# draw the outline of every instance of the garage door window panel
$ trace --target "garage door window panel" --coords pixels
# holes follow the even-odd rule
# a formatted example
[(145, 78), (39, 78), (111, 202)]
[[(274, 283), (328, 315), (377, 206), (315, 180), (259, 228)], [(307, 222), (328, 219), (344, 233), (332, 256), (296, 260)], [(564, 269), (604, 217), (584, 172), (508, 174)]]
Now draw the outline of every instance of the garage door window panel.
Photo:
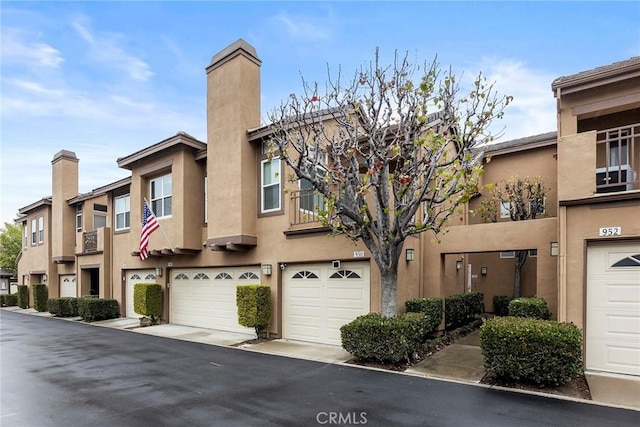
[(640, 254), (636, 255), (633, 255), (622, 259), (612, 265), (611, 267), (615, 268), (622, 267), (640, 267)]

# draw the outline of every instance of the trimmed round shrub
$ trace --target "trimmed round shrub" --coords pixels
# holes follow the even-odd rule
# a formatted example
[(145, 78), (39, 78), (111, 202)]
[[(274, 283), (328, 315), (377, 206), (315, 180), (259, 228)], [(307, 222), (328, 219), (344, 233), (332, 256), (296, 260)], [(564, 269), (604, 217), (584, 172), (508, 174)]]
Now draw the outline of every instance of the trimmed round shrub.
[(1, 306), (4, 307), (17, 306), (18, 304), (18, 299), (17, 294), (4, 294), (0, 295)]
[(511, 301), (508, 306), (509, 316), (520, 317), (530, 317), (538, 319), (547, 320), (551, 318), (551, 313), (548, 308), (547, 302), (543, 298), (537, 297), (527, 297), (525, 298), (518, 298)]
[(544, 386), (548, 385), (557, 386), (564, 384), (576, 377), (582, 372), (582, 333), (574, 324), (520, 317), (496, 317), (487, 321), (481, 328), (480, 337), (486, 372), (498, 379), (506, 381), (522, 381)]
[(412, 357), (418, 350), (425, 335), (425, 326), (432, 322), (427, 316), (421, 313), (409, 313), (401, 314), (395, 317), (384, 317), (376, 313), (371, 313), (357, 318), (353, 321), (341, 327), (341, 333), (342, 347), (360, 361), (372, 361), (384, 363), (386, 362), (396, 364), (402, 361), (410, 361)]
[(447, 330), (454, 329), (458, 327), (466, 325), (474, 321), (477, 316), (481, 315), (484, 310), (484, 294), (480, 292), (469, 292), (465, 293), (456, 294), (445, 297), (445, 306), (444, 310), (445, 322), (445, 327)]
[(514, 299), (511, 296), (497, 295), (493, 297), (494, 310), (494, 314), (498, 316), (509, 316), (509, 303)]
[(114, 299), (90, 298), (81, 297), (77, 300), (78, 308), (78, 315), (82, 317), (82, 320), (89, 322), (93, 321), (117, 318), (120, 316), (118, 301)]
[(48, 299), (47, 304), (47, 311), (53, 315), (59, 317), (75, 317), (79, 315), (78, 312), (77, 298), (71, 297), (63, 297), (59, 298), (52, 298)]
[(425, 334), (427, 335), (435, 331), (438, 326), (442, 322), (444, 314), (443, 301), (441, 298), (417, 298), (408, 300), (405, 303), (405, 311), (408, 313), (422, 313), (427, 316), (425, 320)]

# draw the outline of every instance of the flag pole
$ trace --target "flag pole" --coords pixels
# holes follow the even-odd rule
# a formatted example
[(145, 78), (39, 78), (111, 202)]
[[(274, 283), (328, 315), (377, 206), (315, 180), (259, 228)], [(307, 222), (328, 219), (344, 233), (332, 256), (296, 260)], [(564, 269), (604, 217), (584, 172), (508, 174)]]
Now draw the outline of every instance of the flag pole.
[[(161, 225), (159, 221), (157, 221), (160, 230), (168, 243), (169, 243), (169, 247), (170, 249), (174, 249), (173, 245), (172, 244), (164, 230)], [(145, 203), (156, 219), (157, 220), (157, 218), (154, 211), (153, 211), (152, 207), (147, 200), (146, 197), (143, 197)]]

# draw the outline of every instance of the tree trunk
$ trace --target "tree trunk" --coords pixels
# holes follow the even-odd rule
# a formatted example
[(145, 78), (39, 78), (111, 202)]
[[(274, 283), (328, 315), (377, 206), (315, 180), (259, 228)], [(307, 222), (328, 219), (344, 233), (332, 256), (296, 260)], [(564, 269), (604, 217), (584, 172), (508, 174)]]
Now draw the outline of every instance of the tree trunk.
[(521, 270), (527, 259), (528, 251), (516, 251), (515, 262), (515, 272), (514, 295), (515, 298), (519, 298), (521, 293)]
[(382, 315), (388, 317), (396, 316), (397, 312), (397, 264), (395, 268), (380, 269), (381, 277), (381, 294), (382, 298), (381, 303), (381, 307)]

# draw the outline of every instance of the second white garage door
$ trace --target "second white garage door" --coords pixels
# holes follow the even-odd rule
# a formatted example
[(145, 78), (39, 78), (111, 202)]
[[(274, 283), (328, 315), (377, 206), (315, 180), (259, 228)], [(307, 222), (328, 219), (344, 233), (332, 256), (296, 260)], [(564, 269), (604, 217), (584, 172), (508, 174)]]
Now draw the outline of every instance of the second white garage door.
[(586, 366), (587, 370), (640, 376), (640, 243), (619, 243), (615, 244), (593, 245), (588, 247), (587, 258), (587, 311), (586, 334)]
[(289, 266), (285, 271), (283, 287), (283, 338), (341, 346), (340, 327), (359, 316), (370, 312), (370, 263), (359, 263), (342, 263), (341, 269), (334, 269), (328, 264), (313, 264)]
[(170, 296), (170, 323), (205, 328), (255, 334), (254, 329), (241, 326), (238, 322), (236, 299), (236, 286), (246, 284), (260, 284), (260, 267), (230, 267), (222, 268), (175, 269), (171, 273)]
[(76, 275), (59, 275), (60, 291), (60, 297), (77, 297)]

